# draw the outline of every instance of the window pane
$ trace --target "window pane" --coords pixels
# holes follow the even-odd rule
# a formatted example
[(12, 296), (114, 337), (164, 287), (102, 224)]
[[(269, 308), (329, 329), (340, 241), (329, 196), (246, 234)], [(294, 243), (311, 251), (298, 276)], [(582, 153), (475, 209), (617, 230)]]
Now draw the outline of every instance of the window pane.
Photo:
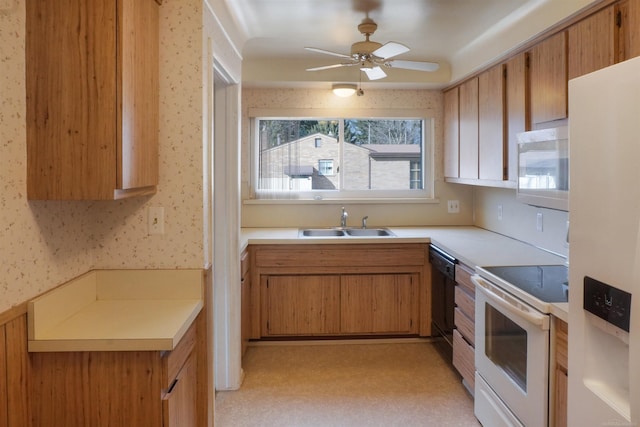
[[(342, 119), (332, 118), (310, 119), (284, 119), (257, 119), (258, 132), (256, 145), (259, 151), (257, 188), (263, 198), (271, 193), (286, 194), (319, 191), (338, 191), (424, 190), (423, 176), (424, 138), (423, 119)], [(339, 141), (342, 136), (346, 142)]]
[(331, 160), (331, 165), (326, 164), (322, 167), (334, 169), (331, 173), (320, 173), (320, 159), (339, 159), (338, 128), (338, 119), (312, 120), (284, 120), (259, 120), (259, 138), (260, 156), (258, 176), (258, 189), (277, 192), (285, 191), (307, 191), (317, 189), (329, 190), (334, 189), (339, 189), (340, 181), (339, 176), (335, 171), (335, 162)]
[(397, 190), (422, 189), (422, 143), (423, 137), (422, 120), (384, 119), (347, 119), (345, 123), (345, 136), (346, 142), (344, 152), (344, 188), (351, 190)]

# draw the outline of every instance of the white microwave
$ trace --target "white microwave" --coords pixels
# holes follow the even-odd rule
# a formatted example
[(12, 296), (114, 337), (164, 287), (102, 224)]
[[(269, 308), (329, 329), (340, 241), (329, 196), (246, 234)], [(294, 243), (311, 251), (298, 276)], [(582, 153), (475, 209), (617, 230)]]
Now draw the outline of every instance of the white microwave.
[(531, 205), (559, 210), (568, 211), (569, 177), (569, 162), (568, 127), (561, 127), (525, 132), (518, 134), (518, 167), (517, 200)]

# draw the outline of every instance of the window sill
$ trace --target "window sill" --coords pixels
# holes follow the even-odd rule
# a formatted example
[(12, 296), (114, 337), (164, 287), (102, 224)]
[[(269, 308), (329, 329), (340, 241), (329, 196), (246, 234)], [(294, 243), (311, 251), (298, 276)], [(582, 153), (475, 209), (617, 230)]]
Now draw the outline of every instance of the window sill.
[(358, 204), (437, 204), (441, 201), (436, 198), (357, 198), (349, 199), (345, 198), (341, 199), (335, 198), (324, 198), (319, 200), (313, 199), (246, 199), (242, 200), (242, 205), (317, 205), (321, 204), (330, 205), (342, 205), (347, 204), (351, 205)]

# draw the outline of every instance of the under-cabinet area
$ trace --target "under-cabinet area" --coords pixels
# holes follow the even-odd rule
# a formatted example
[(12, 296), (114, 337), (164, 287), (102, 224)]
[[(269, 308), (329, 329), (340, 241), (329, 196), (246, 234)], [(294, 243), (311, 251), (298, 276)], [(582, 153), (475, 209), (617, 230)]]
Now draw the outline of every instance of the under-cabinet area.
[(250, 317), (243, 313), (243, 320), (251, 322), (250, 338), (356, 336), (430, 336), (430, 276), (425, 274), (428, 263), (426, 244), (336, 244), (332, 245), (251, 245), (251, 286)]

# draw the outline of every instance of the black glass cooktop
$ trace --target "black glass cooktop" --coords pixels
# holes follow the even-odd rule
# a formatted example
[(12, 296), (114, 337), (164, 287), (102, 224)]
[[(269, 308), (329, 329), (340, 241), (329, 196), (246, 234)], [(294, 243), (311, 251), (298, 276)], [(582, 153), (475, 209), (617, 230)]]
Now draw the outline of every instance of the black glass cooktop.
[(546, 303), (557, 303), (568, 302), (568, 268), (563, 265), (545, 265), (543, 266), (517, 266), (495, 267), (484, 267), (484, 269), (501, 279)]

